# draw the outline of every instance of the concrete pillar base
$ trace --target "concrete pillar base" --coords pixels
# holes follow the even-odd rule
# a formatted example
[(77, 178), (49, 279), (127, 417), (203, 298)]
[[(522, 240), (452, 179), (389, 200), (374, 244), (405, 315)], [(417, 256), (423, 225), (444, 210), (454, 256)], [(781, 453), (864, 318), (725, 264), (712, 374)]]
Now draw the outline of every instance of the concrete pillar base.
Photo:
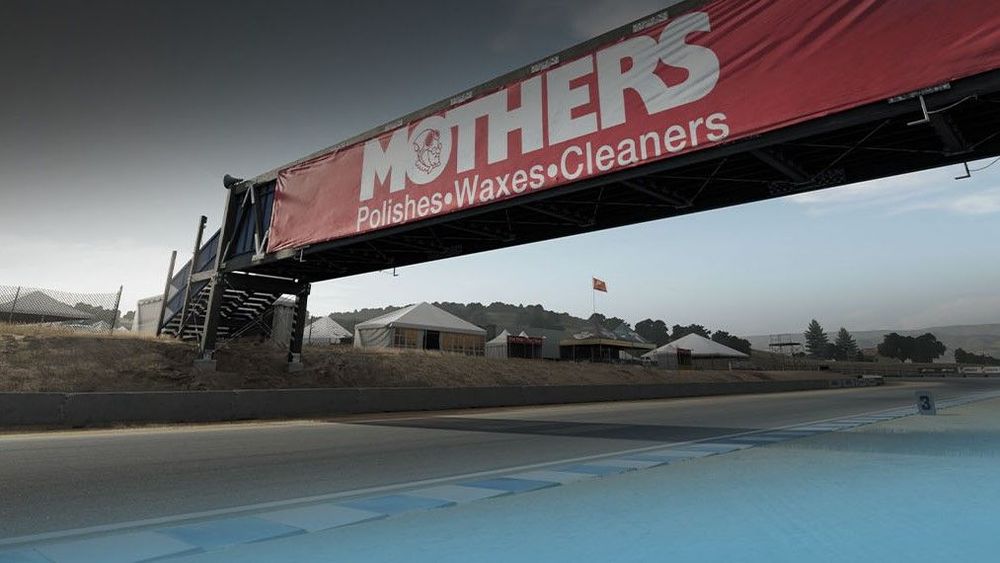
[(288, 353), (288, 372), (295, 372), (302, 371), (304, 367), (302, 362), (300, 353)]

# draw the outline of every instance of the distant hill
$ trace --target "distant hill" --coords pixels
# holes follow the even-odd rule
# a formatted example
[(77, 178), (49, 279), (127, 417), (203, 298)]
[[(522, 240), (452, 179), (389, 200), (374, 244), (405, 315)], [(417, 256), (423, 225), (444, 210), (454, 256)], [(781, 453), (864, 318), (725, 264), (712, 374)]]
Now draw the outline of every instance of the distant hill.
[[(947, 351), (940, 361), (952, 362), (955, 348), (976, 353), (984, 353), (1000, 358), (1000, 324), (985, 324), (983, 325), (960, 325), (931, 327), (914, 330), (887, 329), (870, 331), (850, 331), (855, 338), (860, 348), (873, 348), (882, 342), (884, 335), (895, 332), (903, 336), (918, 336), (930, 332), (948, 347)], [(771, 335), (756, 335), (748, 337), (754, 349), (768, 350)], [(799, 343), (803, 341), (802, 333), (783, 336), (795, 338)], [(825, 327), (832, 341), (837, 328)]]

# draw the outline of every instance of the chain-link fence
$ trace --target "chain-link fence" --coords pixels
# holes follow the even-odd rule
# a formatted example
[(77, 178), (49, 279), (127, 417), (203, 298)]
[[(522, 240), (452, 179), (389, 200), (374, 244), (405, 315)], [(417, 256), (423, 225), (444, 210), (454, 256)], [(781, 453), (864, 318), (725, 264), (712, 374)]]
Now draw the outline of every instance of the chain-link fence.
[(40, 325), (80, 332), (109, 333), (121, 326), (120, 300), (122, 288), (110, 293), (80, 293), (60, 291), (24, 286), (12, 286), (0, 285), (0, 323)]

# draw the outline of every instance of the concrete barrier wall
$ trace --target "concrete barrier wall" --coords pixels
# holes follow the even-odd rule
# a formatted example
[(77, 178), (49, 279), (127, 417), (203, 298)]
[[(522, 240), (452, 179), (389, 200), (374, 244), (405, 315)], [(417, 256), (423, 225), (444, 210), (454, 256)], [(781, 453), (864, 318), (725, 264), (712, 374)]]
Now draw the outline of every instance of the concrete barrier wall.
[(882, 385), (881, 378), (814, 379), (813, 380), (629, 385), (519, 386), (470, 388), (364, 388), (253, 390), (176, 392), (55, 393), (0, 393), (0, 427), (35, 426), (60, 427), (106, 426), (116, 424), (219, 422), (228, 421), (297, 418), (385, 412), (424, 411), (472, 408), (658, 399), (718, 395), (781, 392)]

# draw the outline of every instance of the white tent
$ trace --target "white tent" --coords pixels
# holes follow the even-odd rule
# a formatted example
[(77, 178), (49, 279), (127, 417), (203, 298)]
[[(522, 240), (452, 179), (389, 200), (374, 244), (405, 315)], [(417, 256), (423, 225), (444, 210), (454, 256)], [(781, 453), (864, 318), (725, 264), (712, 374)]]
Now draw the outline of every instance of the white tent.
[(354, 345), (361, 348), (400, 348), (438, 350), (481, 356), (484, 352), (485, 337), (486, 331), (479, 327), (428, 303), (424, 302), (403, 308), (359, 324), (355, 326)]
[(497, 337), (486, 343), (485, 355), (488, 357), (503, 358), (542, 359), (542, 348), (546, 339), (542, 336), (533, 337), (522, 331), (516, 336), (504, 329)]
[(305, 327), (303, 338), (304, 342), (308, 344), (336, 344), (351, 338), (352, 334), (330, 317), (321, 317)]
[(499, 358), (507, 358), (508, 342), (508, 338), (511, 334), (506, 330), (504, 330), (496, 336), (497, 337), (485, 343), (485, 353), (486, 357)]
[(19, 288), (18, 293), (11, 301), (1, 304), (0, 307), (5, 321), (9, 319), (15, 322), (39, 323), (65, 321), (85, 321), (95, 318), (92, 314), (79, 310), (48, 295), (40, 290), (36, 290), (21, 294)]
[(692, 360), (704, 360), (717, 359), (734, 360), (750, 358), (747, 354), (731, 348), (696, 334), (689, 334), (644, 354), (642, 358), (654, 361), (659, 365), (665, 367), (677, 367), (678, 349), (689, 351)]

